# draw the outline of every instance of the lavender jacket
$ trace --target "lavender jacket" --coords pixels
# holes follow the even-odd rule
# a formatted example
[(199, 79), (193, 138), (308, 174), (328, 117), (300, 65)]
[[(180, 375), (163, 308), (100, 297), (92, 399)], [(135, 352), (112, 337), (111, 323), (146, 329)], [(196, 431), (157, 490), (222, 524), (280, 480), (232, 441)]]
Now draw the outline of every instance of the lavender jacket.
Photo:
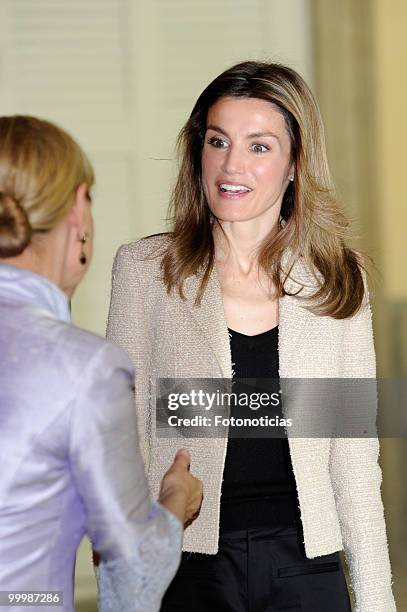
[[(132, 399), (133, 369), (124, 351), (91, 334), (71, 325), (67, 297), (44, 277), (1, 263), (0, 268), (0, 591), (63, 591), (63, 606), (37, 607), (42, 610), (73, 611), (73, 578), (76, 549), (86, 532), (100, 556), (99, 577), (99, 609), (104, 612), (133, 611), (153, 612), (159, 609), (162, 594), (176, 571), (181, 551), (181, 525), (175, 517), (157, 504), (151, 503), (139, 447), (136, 418)], [(14, 612), (28, 608), (14, 606), (9, 609)]]

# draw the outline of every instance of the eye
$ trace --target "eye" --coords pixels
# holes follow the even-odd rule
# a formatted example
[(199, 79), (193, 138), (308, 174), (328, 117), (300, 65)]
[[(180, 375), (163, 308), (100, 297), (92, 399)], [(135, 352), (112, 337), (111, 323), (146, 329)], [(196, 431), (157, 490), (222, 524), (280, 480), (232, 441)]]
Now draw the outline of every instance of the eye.
[(218, 137), (212, 136), (214, 137), (209, 138), (207, 142), (211, 145), (216, 148), (223, 149), (227, 147), (228, 145), (228, 143), (224, 140)]
[(251, 145), (251, 149), (256, 153), (262, 153), (266, 152), (270, 150), (270, 147), (266, 145), (258, 143), (255, 143)]

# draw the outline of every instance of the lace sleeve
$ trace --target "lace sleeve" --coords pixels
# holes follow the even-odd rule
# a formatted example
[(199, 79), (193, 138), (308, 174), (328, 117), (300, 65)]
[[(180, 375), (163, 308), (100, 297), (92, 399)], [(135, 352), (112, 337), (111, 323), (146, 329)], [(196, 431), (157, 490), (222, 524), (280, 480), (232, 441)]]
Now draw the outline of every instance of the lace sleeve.
[(159, 612), (162, 596), (176, 572), (180, 561), (182, 534), (182, 526), (176, 517), (166, 510), (156, 502), (152, 507), (144, 533), (135, 545), (133, 554), (128, 557), (122, 557), (100, 563), (98, 575), (99, 589), (99, 612)]

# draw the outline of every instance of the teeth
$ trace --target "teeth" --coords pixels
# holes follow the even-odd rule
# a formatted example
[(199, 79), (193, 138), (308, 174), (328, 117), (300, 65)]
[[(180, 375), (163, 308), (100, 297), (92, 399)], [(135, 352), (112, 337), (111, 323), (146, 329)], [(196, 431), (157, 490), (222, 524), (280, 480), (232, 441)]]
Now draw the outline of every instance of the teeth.
[(252, 190), (243, 185), (232, 185), (223, 183), (219, 185), (220, 189), (225, 192), (229, 191), (230, 192), (248, 192)]

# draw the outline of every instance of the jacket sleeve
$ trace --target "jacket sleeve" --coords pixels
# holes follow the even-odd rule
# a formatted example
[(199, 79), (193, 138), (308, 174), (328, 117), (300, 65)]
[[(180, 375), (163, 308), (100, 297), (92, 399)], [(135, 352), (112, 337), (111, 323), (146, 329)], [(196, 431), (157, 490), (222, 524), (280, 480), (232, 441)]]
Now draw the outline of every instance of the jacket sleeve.
[(71, 413), (70, 440), (70, 465), (76, 488), (79, 494), (85, 516), (85, 529), (99, 558), (99, 609), (103, 612), (122, 610), (130, 612), (158, 612), (163, 593), (177, 570), (181, 555), (182, 527), (177, 518), (156, 503), (151, 502), (139, 445), (137, 422), (132, 396), (133, 372), (128, 358), (121, 349), (106, 343), (96, 353), (86, 367)]
[(151, 331), (151, 315), (154, 305), (149, 302), (150, 298), (146, 287), (146, 283), (142, 283), (138, 274), (137, 265), (130, 246), (124, 245), (118, 250), (113, 266), (111, 299), (107, 327), (107, 339), (113, 343), (125, 349), (137, 373), (137, 384), (134, 391), (135, 409), (137, 414), (142, 453), (146, 466), (150, 464), (150, 443), (152, 432), (152, 417), (150, 409), (152, 344)]
[[(355, 612), (394, 612), (396, 608), (391, 585), (391, 574), (383, 506), (380, 492), (382, 477), (378, 462), (379, 444), (377, 437), (338, 437), (331, 441), (330, 469), (346, 558), (350, 572), (351, 586), (355, 596), (356, 605)], [(367, 298), (360, 310), (351, 318), (345, 321), (344, 354), (344, 378), (367, 378), (374, 379), (376, 374), (371, 312)], [(374, 393), (373, 405), (370, 406), (370, 418), (375, 419), (377, 408), (376, 403), (377, 397)]]

